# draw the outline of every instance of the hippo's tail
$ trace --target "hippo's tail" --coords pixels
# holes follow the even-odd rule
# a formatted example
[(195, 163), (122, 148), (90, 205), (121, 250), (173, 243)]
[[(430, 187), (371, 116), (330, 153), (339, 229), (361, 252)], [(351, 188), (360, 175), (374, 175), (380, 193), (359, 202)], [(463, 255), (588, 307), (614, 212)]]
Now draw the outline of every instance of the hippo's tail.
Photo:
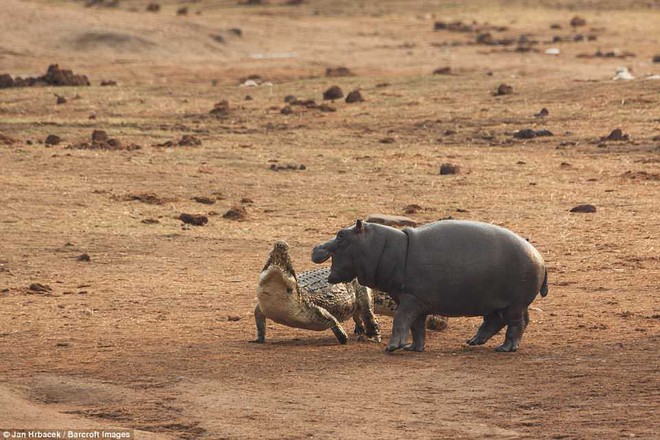
[(545, 274), (544, 278), (540, 291), (541, 296), (544, 297), (548, 294), (548, 284), (547, 269), (545, 269)]

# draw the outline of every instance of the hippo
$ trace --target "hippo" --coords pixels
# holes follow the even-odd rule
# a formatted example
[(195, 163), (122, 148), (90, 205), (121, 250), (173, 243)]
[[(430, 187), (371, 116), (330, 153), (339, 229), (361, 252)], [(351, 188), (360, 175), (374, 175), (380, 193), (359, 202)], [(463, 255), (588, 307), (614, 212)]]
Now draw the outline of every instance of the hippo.
[[(529, 242), (511, 231), (494, 225), (474, 221), (444, 220), (419, 227), (400, 230), (391, 227), (359, 220), (353, 226), (339, 231), (334, 238), (313, 248), (312, 261), (318, 264), (332, 258), (328, 283), (348, 282), (356, 277), (360, 284), (388, 293), (399, 305), (395, 315), (392, 333), (386, 352), (392, 352), (401, 348), (411, 351), (423, 351), (425, 346), (425, 324), (427, 314), (437, 314), (447, 316), (483, 316), (483, 322), (473, 338), (466, 342), (470, 345), (482, 345), (507, 325), (505, 341), (495, 349), (499, 352), (517, 352), (524, 331), (529, 321), (528, 308), (539, 292), (543, 297), (548, 294), (547, 271), (542, 256)], [(412, 334), (412, 344), (407, 344), (409, 329)]]

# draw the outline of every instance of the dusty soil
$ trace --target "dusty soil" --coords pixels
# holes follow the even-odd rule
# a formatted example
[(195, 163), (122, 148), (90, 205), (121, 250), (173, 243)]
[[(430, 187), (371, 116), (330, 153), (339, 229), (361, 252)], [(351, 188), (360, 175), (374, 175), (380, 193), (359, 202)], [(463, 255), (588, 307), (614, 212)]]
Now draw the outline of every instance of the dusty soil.
[[(147, 1), (121, 0), (118, 7), (84, 7), (84, 1), (4, 1), (0, 22), (0, 72), (23, 77), (40, 76), (51, 63), (89, 77), (92, 87), (35, 87), (0, 89), (0, 237), (0, 427), (121, 427), (135, 429), (137, 438), (251, 439), (256, 438), (657, 438), (660, 428), (659, 302), (660, 272), (660, 81), (644, 79), (660, 70), (652, 57), (660, 52), (660, 1), (410, 1), (367, 2), (310, 0), (297, 7), (273, 0), (255, 6), (207, 0), (186, 3), (188, 15), (176, 15), (183, 2), (161, 1), (159, 12), (146, 12)], [(248, 344), (256, 333), (252, 316), (256, 278), (275, 240), (288, 240), (298, 271), (311, 268), (310, 249), (342, 227), (373, 213), (408, 215), (421, 224), (447, 217), (493, 222), (522, 234), (542, 252), (549, 266), (550, 294), (532, 304), (531, 321), (518, 354), (494, 353), (502, 334), (481, 348), (463, 345), (479, 326), (479, 318), (451, 318), (447, 331), (429, 334), (425, 353), (384, 354), (383, 345), (351, 341), (338, 346), (331, 332), (316, 333), (269, 324), (266, 345)], [(322, 102), (322, 93), (333, 85), (362, 92), (364, 103), (333, 102), (334, 113), (297, 105), (283, 113), (285, 95)], [(88, 140), (95, 129), (137, 149), (70, 149)], [(186, 135), (200, 139), (200, 145), (156, 146)], [(181, 223), (181, 213), (209, 217), (202, 227)], [(611, 81), (619, 66), (627, 66), (636, 80)], [(326, 68), (348, 67), (353, 76), (325, 77)], [(554, 135), (517, 139), (514, 132), (548, 130)], [(223, 99), (229, 103), (221, 118), (209, 113)], [(439, 175), (442, 163), (457, 165), (458, 174)], [(598, 52), (635, 53), (624, 58), (592, 56)], [(568, 212), (585, 203), (597, 207), (594, 213)], [(63, 139), (56, 147), (42, 143), (50, 133)], [(234, 208), (244, 210), (239, 221), (222, 215)], [(502, 83), (512, 86), (513, 94), (494, 96)], [(391, 319), (381, 318), (385, 339), (390, 335)], [(620, 127), (623, 140), (603, 139)], [(212, 206), (192, 200), (200, 195), (216, 201)], [(573, 28), (569, 22), (578, 15), (587, 25)], [(450, 66), (450, 75), (433, 75), (434, 69)], [(240, 88), (247, 78), (260, 86)], [(35, 282), (51, 289), (29, 290)], [(112, 79), (118, 87), (99, 87)]]

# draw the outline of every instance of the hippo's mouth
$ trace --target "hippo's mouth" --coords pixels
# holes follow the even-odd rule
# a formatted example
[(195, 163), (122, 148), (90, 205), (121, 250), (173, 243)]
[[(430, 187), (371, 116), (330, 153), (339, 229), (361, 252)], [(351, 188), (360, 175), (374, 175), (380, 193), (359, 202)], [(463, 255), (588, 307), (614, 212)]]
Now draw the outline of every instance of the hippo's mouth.
[(317, 264), (323, 263), (333, 256), (333, 254), (325, 248), (321, 246), (317, 246), (313, 249), (312, 256), (312, 261)]

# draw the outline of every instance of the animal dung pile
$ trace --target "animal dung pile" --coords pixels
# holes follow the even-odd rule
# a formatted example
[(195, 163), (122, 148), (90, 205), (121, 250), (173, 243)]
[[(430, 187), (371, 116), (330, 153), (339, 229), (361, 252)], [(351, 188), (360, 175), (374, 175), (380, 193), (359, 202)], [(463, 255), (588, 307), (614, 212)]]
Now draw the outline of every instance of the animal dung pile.
[(180, 220), (185, 224), (189, 224), (195, 226), (204, 226), (208, 221), (208, 217), (204, 215), (199, 214), (195, 214), (181, 213), (178, 218)]
[(448, 163), (442, 163), (440, 167), (439, 174), (442, 175), (447, 175), (458, 174), (460, 171), (460, 166), (454, 164)]
[(616, 128), (611, 131), (609, 135), (600, 139), (602, 141), (627, 141), (630, 139), (628, 134), (623, 133), (623, 132), (620, 128)]
[(569, 211), (572, 213), (594, 213), (596, 212), (596, 208), (594, 205), (588, 204), (582, 204), (574, 207)]
[(500, 96), (513, 94), (513, 87), (509, 85), (503, 83), (498, 86), (498, 87), (495, 93), (495, 96)]
[(49, 134), (46, 138), (44, 142), (46, 146), (52, 146), (60, 144), (62, 140), (59, 136), (53, 134)]
[(123, 144), (118, 139), (110, 138), (106, 132), (102, 130), (94, 130), (91, 136), (91, 142), (82, 142), (66, 147), (70, 149), (93, 150), (122, 150), (129, 151), (141, 149), (142, 146), (130, 143), (128, 144)]
[(231, 220), (240, 221), (244, 221), (247, 217), (247, 212), (245, 208), (241, 206), (234, 206), (228, 210), (224, 215), (223, 213), (223, 218)]
[(38, 77), (29, 77), (23, 78), (19, 77), (13, 78), (8, 74), (0, 74), (0, 88), (20, 87), (43, 86), (90, 86), (91, 84), (87, 76), (74, 74), (71, 70), (60, 69), (56, 63), (49, 66), (45, 75)]
[(229, 115), (230, 109), (229, 104), (227, 100), (224, 100), (214, 104), (214, 108), (209, 113), (217, 117), (226, 117)]
[(186, 146), (202, 146), (202, 141), (193, 135), (184, 135), (177, 141), (168, 141), (158, 144), (153, 145), (157, 147), (171, 148), (177, 146), (185, 147)]
[(323, 99), (326, 100), (334, 100), (343, 98), (344, 96), (342, 89), (338, 86), (334, 85), (329, 88), (323, 93)]
[(522, 129), (514, 133), (513, 137), (517, 139), (532, 139), (538, 137), (553, 136), (553, 133), (546, 129), (534, 130), (535, 129), (525, 128), (527, 129)]
[(355, 91), (351, 91), (347, 96), (346, 95), (345, 102), (350, 104), (351, 103), (363, 102), (364, 100), (363, 96), (359, 90), (353, 90)]

